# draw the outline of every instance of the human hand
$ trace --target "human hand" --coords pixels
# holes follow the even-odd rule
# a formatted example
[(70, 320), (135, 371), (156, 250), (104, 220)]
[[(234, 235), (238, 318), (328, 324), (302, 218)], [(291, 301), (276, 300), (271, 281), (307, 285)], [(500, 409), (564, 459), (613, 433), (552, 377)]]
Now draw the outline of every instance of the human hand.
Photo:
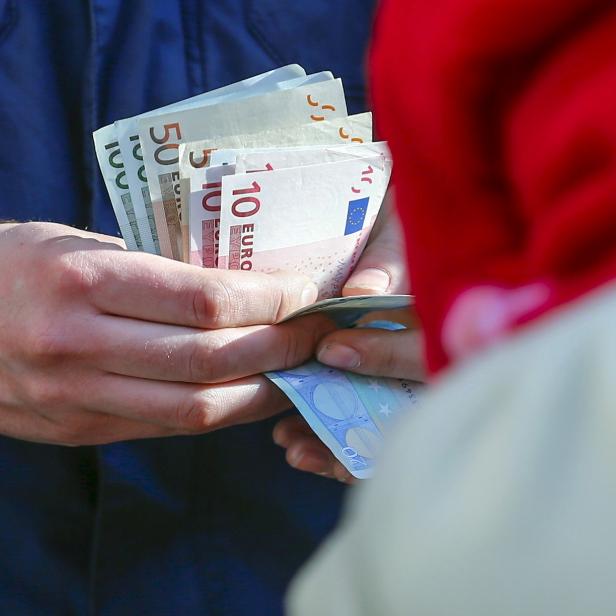
[[(425, 377), (422, 347), (421, 332), (414, 328), (394, 332), (370, 328), (336, 330), (319, 342), (316, 359), (332, 367), (367, 375), (403, 378), (422, 381)], [(391, 203), (384, 204), (384, 214), (378, 222), (369, 244), (343, 291), (343, 295), (387, 293), (409, 293), (409, 287), (406, 269), (406, 259), (399, 222)], [(354, 483), (353, 477), (314, 433), (305, 421), (299, 416), (285, 417), (276, 424), (273, 435), (275, 442), (286, 449), (286, 458), (289, 464), (297, 469), (337, 479), (344, 482)], [(414, 319), (407, 313), (394, 319), (411, 327), (415, 325)], [(391, 314), (384, 313), (378, 318), (392, 318)]]
[(313, 354), (316, 341), (334, 327), (325, 317), (314, 316), (279, 325), (267, 325), (316, 299), (317, 287), (302, 276), (289, 274), (271, 275), (203, 269), (151, 255), (124, 251), (121, 240), (50, 223), (0, 225), (0, 433), (20, 439), (59, 444), (82, 445), (140, 438), (203, 432), (272, 415), (289, 405), (282, 393), (257, 373), (299, 365)]
[[(423, 381), (425, 377), (422, 348), (422, 339), (420, 330), (408, 330), (390, 331), (366, 328), (338, 330), (326, 336), (319, 344), (317, 350), (317, 358), (321, 363), (360, 374)], [(295, 416), (282, 418), (274, 428), (273, 436), (275, 443), (286, 449), (286, 461), (294, 468), (351, 483), (355, 481), (353, 477), (316, 435), (301, 416)]]

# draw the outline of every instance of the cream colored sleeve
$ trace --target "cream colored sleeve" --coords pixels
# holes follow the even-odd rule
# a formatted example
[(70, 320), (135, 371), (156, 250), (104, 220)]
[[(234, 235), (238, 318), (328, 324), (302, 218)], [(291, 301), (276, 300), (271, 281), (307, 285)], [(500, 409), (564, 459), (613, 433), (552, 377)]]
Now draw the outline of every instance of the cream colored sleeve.
[(503, 616), (588, 616), (616, 614), (616, 287), (612, 285), (538, 322), (449, 375), (434, 388), (422, 409), (405, 419), (392, 442), (377, 477), (356, 489), (340, 528), (295, 579), (287, 599), (290, 616), (436, 615)]

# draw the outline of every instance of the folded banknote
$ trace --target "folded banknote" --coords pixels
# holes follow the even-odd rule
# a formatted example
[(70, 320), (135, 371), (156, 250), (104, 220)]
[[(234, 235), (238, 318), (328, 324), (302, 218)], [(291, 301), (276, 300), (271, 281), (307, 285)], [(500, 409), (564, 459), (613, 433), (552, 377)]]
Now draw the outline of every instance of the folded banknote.
[[(352, 475), (359, 479), (366, 479), (372, 476), (387, 433), (400, 416), (411, 411), (418, 403), (422, 385), (413, 381), (378, 377), (369, 377), (335, 369), (314, 361), (310, 361), (292, 370), (267, 372), (266, 376), (283, 391), (305, 419), (315, 433)], [(367, 325), (395, 330), (403, 327), (393, 323), (378, 322)]]
[(362, 317), (372, 312), (399, 310), (411, 307), (414, 303), (414, 297), (410, 295), (358, 295), (339, 298), (333, 298), (320, 301), (295, 311), (280, 321), (285, 322), (299, 317), (317, 313), (324, 314), (334, 320), (339, 327), (349, 327), (356, 324)]

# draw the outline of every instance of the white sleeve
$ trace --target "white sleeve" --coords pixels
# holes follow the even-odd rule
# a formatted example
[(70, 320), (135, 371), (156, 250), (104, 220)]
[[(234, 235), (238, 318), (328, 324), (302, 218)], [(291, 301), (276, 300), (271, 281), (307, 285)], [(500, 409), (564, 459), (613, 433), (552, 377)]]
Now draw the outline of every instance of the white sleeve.
[(376, 478), (355, 490), (340, 528), (300, 573), (292, 585), (287, 603), (290, 616), (436, 615), (509, 616), (607, 616), (616, 613), (616, 291), (613, 284), (522, 329), (516, 335), (444, 377), (433, 390), (422, 409), (406, 418), (394, 437)]

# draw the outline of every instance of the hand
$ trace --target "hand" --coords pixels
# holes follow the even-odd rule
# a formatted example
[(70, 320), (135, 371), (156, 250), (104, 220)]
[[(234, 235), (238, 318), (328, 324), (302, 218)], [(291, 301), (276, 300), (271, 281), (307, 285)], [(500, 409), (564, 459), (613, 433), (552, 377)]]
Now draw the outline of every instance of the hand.
[(394, 205), (391, 190), (386, 196), (368, 243), (359, 261), (344, 287), (342, 292), (342, 296), (370, 294), (408, 294), (410, 288), (406, 264), (407, 262), (402, 230), (398, 215)]
[(75, 445), (104, 443), (120, 440), (204, 432), (269, 416), (289, 406), (284, 394), (256, 373), (299, 365), (313, 354), (316, 341), (333, 328), (325, 317), (312, 317), (280, 325), (266, 325), (317, 298), (316, 286), (297, 274), (274, 275), (201, 269), (156, 256), (123, 250), (121, 240), (48, 223), (0, 225), (0, 434), (40, 442)]
[[(347, 329), (333, 332), (318, 344), (317, 360), (333, 367), (366, 375), (405, 378), (413, 380), (424, 380), (425, 376), (422, 348), (421, 333), (416, 329), (403, 330), (395, 332), (373, 329)], [(409, 293), (409, 288), (406, 269), (406, 259), (399, 222), (391, 203), (386, 203), (368, 245), (357, 266), (344, 288), (342, 295), (390, 293)], [(354, 483), (354, 478), (319, 439), (300, 416), (283, 418), (275, 426), (273, 436), (275, 442), (286, 449), (286, 461), (296, 469), (318, 474), (348, 483)], [(416, 323), (406, 312), (404, 316), (396, 315), (395, 320), (411, 326)], [(390, 313), (381, 313), (378, 318), (393, 318)], [(368, 315), (367, 321), (375, 317)]]
[[(365, 375), (401, 378), (418, 381), (425, 380), (421, 332), (417, 330), (402, 330), (394, 332), (368, 328), (338, 330), (325, 337), (320, 343), (317, 350), (317, 359), (322, 363), (338, 368)], [(305, 421), (299, 415), (281, 419), (274, 428), (273, 436), (275, 443), (286, 449), (286, 461), (296, 469), (321, 475), (349, 483), (355, 482), (353, 477), (314, 433)]]

